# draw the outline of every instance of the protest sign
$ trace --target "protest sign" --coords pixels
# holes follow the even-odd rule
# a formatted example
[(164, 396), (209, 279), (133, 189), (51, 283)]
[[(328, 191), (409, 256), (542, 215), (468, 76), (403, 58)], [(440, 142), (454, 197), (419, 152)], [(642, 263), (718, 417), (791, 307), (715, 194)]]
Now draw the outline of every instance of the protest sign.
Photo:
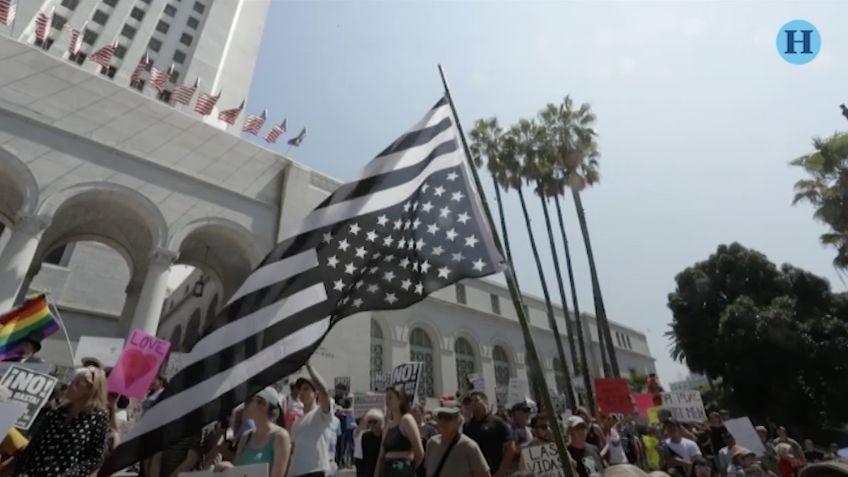
[(39, 411), (49, 399), (55, 386), (57, 379), (47, 374), (37, 372), (20, 366), (14, 365), (7, 370), (0, 383), (10, 391), (11, 395), (8, 400), (24, 404), (24, 409), (15, 426), (23, 430), (29, 429)]
[(14, 401), (9, 401), (5, 402), (0, 402), (0, 435), (6, 436), (12, 428), (14, 426), (18, 423), (23, 414), (26, 410), (26, 405), (20, 402)]
[(269, 471), (268, 464), (251, 464), (253, 465), (238, 466), (226, 469), (220, 471), (214, 470), (190, 472), (183, 472), (179, 474), (179, 477), (269, 477)]
[(371, 409), (378, 409), (383, 411), (385, 407), (385, 393), (354, 393), (353, 406), (353, 413), (354, 417), (359, 418), (363, 416)]
[(597, 401), (600, 412), (607, 415), (618, 414), (628, 416), (635, 410), (630, 395), (630, 390), (628, 381), (623, 378), (597, 378), (595, 382)]
[(119, 359), (108, 378), (108, 390), (129, 397), (141, 399), (145, 397), (163, 362), (167, 356), (170, 348), (170, 342), (145, 333), (139, 330), (133, 330)]
[(705, 422), (707, 419), (700, 392), (696, 391), (674, 391), (662, 393), (662, 408), (670, 412), (671, 417), (681, 422)]
[(78, 342), (74, 358), (74, 365), (81, 365), (82, 359), (88, 357), (95, 358), (101, 362), (107, 367), (114, 367), (124, 347), (124, 339), (117, 338), (86, 336), (81, 336)]
[(334, 378), (334, 387), (336, 387), (340, 385), (341, 384), (345, 385), (348, 390), (350, 390), (350, 385), (351, 381), (350, 376), (340, 376)]
[(546, 444), (522, 448), (522, 456), (521, 456), (524, 468), (527, 471), (538, 477), (561, 477), (564, 475), (559, 455), (555, 444)]
[(486, 392), (485, 385), (485, 380), (484, 376), (480, 373), (472, 373), (467, 375), (467, 379), (471, 384), (472, 390), (477, 391), (481, 391)]
[(635, 405), (636, 410), (639, 414), (642, 419), (647, 419), (647, 410), (654, 406), (653, 399), (653, 395), (646, 393), (642, 393), (640, 394), (632, 394), (633, 401)]
[(763, 456), (765, 452), (765, 448), (749, 418), (744, 417), (727, 420), (723, 423), (728, 432), (735, 438), (737, 445), (751, 450), (755, 455), (759, 457)]
[(388, 387), (390, 386), (391, 382), (392, 373), (386, 372), (378, 372), (372, 374), (372, 391), (379, 392), (385, 392)]
[(510, 407), (515, 404), (526, 400), (529, 393), (529, 387), (527, 379), (523, 378), (513, 377), (509, 379), (508, 388), (508, 395), (506, 403), (507, 407)]
[(162, 367), (161, 373), (166, 379), (171, 380), (178, 372), (184, 368), (186, 360), (188, 354), (186, 353), (170, 352), (167, 360)]
[(391, 387), (402, 386), (404, 392), (409, 399), (410, 403), (414, 402), (417, 392), (417, 388), (422, 366), (422, 362), (411, 362), (398, 365), (392, 370), (391, 383)]

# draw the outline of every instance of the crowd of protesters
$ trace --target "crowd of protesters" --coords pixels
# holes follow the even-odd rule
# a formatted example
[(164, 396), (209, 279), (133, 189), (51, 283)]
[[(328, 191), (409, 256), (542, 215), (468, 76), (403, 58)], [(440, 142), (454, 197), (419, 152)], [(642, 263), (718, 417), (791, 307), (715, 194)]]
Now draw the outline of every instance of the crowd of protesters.
[[(292, 383), (283, 397), (277, 387), (267, 387), (233, 410), (230, 416), (182, 439), (129, 470), (146, 477), (177, 477), (182, 473), (197, 470), (224, 470), (236, 466), (267, 464), (270, 477), (335, 477), (340, 469), (355, 469), (356, 477), (530, 477), (521, 449), (553, 443), (553, 425), (561, 427), (576, 477), (698, 477), (810, 477), (801, 473), (813, 463), (838, 460), (836, 443), (820, 450), (808, 439), (802, 445), (781, 426), (773, 430), (755, 427), (764, 451), (756, 453), (739, 445), (723, 423), (730, 417), (724, 412), (712, 413), (705, 423), (682, 423), (661, 412), (657, 423), (650, 424), (637, 416), (597, 415), (582, 407), (571, 415), (563, 414), (553, 423), (529, 400), (513, 404), (508, 410), (495, 405), (484, 392), (467, 389), (454, 398), (441, 398), (439, 406), (428, 410), (423, 401), (416, 402), (400, 388), (388, 388), (385, 393), (385, 405), (355, 417), (353, 398), (347, 383), (339, 381), (331, 392), (316, 371), (307, 364), (306, 375)], [(159, 399), (167, 382), (162, 376), (154, 381), (146, 398), (134, 403), (107, 390), (108, 369), (95, 359), (84, 359), (65, 385), (59, 385), (27, 434), (13, 428), (0, 445), (0, 476), (46, 477), (50, 476), (87, 477), (95, 473), (129, 426)], [(19, 362), (36, 362), (40, 343), (27, 341), (21, 348)]]

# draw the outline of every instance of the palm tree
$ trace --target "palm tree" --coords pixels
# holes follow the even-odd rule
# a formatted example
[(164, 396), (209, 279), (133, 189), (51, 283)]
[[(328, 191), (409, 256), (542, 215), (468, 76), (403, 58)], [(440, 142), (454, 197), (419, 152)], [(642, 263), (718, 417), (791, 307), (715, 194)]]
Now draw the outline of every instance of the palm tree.
[(839, 271), (848, 268), (848, 133), (837, 133), (827, 139), (815, 138), (813, 144), (816, 150), (791, 162), (792, 165), (803, 167), (812, 178), (799, 180), (795, 185), (796, 192), (793, 203), (805, 200), (811, 203), (815, 208), (814, 217), (828, 225), (831, 230), (821, 235), (820, 240), (823, 244), (835, 247), (838, 252), (832, 263)]
[(553, 334), (559, 359), (566, 371), (565, 376), (565, 392), (568, 405), (571, 409), (576, 409), (576, 402), (561, 335), (558, 328), (547, 283), (532, 227), (523, 190), (524, 179), (531, 183), (537, 176), (544, 173), (544, 158), (541, 137), (542, 131), (533, 120), (522, 119), (515, 126), (511, 127), (504, 142), (506, 154), (520, 160), (515, 160), (505, 165), (514, 167), (508, 171), (509, 176), (521, 178), (518, 182), (510, 185), (518, 194), (521, 207), (544, 297), (549, 325)]
[(566, 186), (571, 189), (586, 250), (589, 263), (595, 309), (598, 325), (601, 354), (604, 371), (607, 376), (619, 376), (620, 373), (607, 318), (588, 229), (585, 213), (580, 194), (583, 189), (599, 182), (598, 161), (599, 154), (596, 141), (596, 133), (593, 127), (596, 118), (587, 102), (576, 109), (570, 96), (566, 96), (560, 105), (549, 104), (540, 113), (540, 121), (545, 131), (546, 148), (555, 159), (554, 177), (561, 178)]

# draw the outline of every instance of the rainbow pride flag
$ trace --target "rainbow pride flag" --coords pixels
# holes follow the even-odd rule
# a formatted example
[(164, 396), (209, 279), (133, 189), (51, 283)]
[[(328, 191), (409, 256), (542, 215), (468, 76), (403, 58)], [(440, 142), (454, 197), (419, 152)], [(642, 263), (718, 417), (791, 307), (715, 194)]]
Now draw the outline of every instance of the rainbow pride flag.
[(58, 323), (50, 312), (47, 300), (43, 294), (29, 299), (18, 308), (0, 316), (0, 360), (4, 360), (14, 356), (19, 345), (29, 334), (34, 333), (40, 340), (59, 330)]

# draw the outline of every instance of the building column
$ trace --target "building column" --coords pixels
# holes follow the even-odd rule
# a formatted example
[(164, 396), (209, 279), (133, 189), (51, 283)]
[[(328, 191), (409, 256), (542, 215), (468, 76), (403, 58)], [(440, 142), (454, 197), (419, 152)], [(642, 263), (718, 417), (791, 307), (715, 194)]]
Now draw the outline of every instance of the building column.
[(493, 350), (493, 346), (485, 345), (481, 345), (480, 350), (481, 356), (480, 371), (483, 376), (485, 383), (485, 391), (489, 399), (490, 403), (495, 404), (497, 395), (495, 371), (492, 355)]
[(151, 335), (156, 335), (163, 305), (166, 298), (168, 278), (171, 266), (177, 258), (178, 254), (169, 250), (158, 249), (153, 251), (148, 262), (147, 270), (144, 282), (141, 288), (131, 323), (130, 330), (139, 329)]
[(439, 369), (434, 369), (436, 375), (434, 376), (436, 397), (446, 394), (454, 394), (458, 389), (458, 379), (456, 367), (456, 358), (453, 346), (453, 340), (445, 338), (439, 347), (435, 351), (436, 355), (433, 359), (438, 359), (439, 363), (434, 363), (434, 368), (439, 365)]
[(16, 220), (5, 246), (0, 254), (0, 313), (4, 313), (12, 308), (34, 257), (43, 231), (49, 223), (47, 219), (33, 215), (20, 215)]

